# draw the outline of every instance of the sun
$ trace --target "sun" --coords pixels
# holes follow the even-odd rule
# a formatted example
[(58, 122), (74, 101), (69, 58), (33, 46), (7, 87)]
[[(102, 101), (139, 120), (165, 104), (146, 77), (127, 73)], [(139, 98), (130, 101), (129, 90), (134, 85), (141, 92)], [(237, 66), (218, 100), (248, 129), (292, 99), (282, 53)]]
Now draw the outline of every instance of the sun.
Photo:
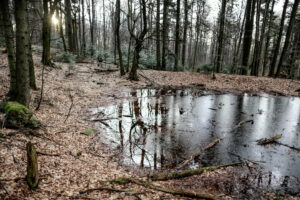
[(57, 25), (59, 22), (57, 18), (56, 18), (54, 14), (52, 17), (52, 23), (55, 25)]

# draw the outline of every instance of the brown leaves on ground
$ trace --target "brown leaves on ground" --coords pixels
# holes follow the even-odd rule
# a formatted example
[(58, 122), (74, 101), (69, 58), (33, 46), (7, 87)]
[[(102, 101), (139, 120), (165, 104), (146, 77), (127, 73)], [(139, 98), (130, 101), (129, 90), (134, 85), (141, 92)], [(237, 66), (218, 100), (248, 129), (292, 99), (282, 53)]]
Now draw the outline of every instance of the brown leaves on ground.
[[(107, 186), (106, 180), (110, 180), (122, 176), (134, 176), (135, 172), (119, 166), (118, 160), (111, 159), (115, 153), (106, 148), (95, 135), (86, 136), (80, 133), (89, 128), (93, 128), (93, 124), (85, 120), (87, 109), (90, 107), (101, 106), (116, 103), (125, 97), (125, 92), (134, 87), (148, 85), (150, 80), (162, 86), (183, 86), (204, 84), (207, 89), (266, 92), (277, 91), (287, 95), (299, 95), (293, 91), (299, 88), (299, 82), (290, 80), (218, 74), (215, 81), (208, 75), (198, 73), (168, 72), (145, 70), (141, 71), (149, 80), (141, 77), (141, 82), (129, 82), (126, 77), (120, 77), (119, 72), (103, 73), (94, 73), (94, 69), (98, 68), (96, 64), (79, 63), (75, 64), (57, 64), (63, 69), (50, 68), (46, 67), (45, 74), (44, 96), (40, 109), (33, 114), (41, 121), (44, 127), (37, 131), (44, 137), (38, 137), (31, 134), (26, 134), (23, 130), (0, 129), (0, 199), (6, 199), (116, 199), (135, 199), (135, 197), (122, 193), (116, 193), (105, 191), (98, 191), (80, 195), (79, 191), (102, 186)], [(28, 141), (34, 143), (38, 151), (50, 154), (60, 154), (60, 156), (52, 156), (38, 155), (38, 161), (41, 178), (38, 190), (30, 191), (23, 179), (19, 179), (15, 181), (1, 181), (7, 179), (21, 178), (26, 176), (26, 155), (25, 146)], [(4, 100), (9, 87), (9, 81), (6, 54), (0, 54), (0, 101)], [(174, 199), (181, 198), (158, 192), (147, 192), (139, 196), (143, 199), (159, 199), (163, 198)], [(34, 59), (38, 87), (41, 87), (41, 79), (42, 67), (39, 56), (35, 54)], [(34, 111), (39, 99), (40, 91), (32, 91), (30, 109)], [(138, 186), (129, 184), (125, 186), (114, 185), (118, 188), (128, 188), (138, 191), (146, 190)], [(66, 121), (71, 104), (72, 97), (73, 103), (70, 115)], [(198, 189), (204, 187), (202, 184)], [(213, 193), (212, 190), (205, 190)]]

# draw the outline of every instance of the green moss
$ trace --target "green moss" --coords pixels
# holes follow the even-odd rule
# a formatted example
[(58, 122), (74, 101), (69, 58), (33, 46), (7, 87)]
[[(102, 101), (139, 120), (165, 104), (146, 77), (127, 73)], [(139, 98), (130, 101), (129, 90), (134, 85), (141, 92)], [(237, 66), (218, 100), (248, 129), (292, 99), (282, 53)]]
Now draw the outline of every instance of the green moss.
[(41, 125), (41, 123), (33, 117), (33, 113), (28, 108), (23, 105), (16, 102), (7, 102), (5, 106), (6, 123), (6, 127), (11, 128), (21, 128), (25, 127), (32, 128), (39, 128)]
[(81, 133), (81, 134), (89, 136), (90, 135), (94, 133), (96, 131), (94, 129), (90, 128), (87, 129), (82, 132)]
[(79, 151), (78, 150), (77, 155), (78, 157), (82, 155), (83, 154)]
[(130, 182), (131, 181), (127, 178), (123, 177), (119, 178), (117, 178), (112, 181), (112, 182), (120, 184), (125, 184)]

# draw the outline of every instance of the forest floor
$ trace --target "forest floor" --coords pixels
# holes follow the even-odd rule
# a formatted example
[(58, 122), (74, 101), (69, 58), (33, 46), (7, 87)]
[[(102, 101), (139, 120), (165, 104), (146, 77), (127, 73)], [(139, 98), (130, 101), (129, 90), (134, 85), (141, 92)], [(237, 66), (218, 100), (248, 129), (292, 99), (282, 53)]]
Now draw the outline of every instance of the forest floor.
[[(40, 95), (40, 90), (32, 91), (30, 108), (34, 111), (34, 115), (42, 122), (43, 126), (38, 131), (42, 136), (34, 136), (29, 131), (8, 129), (1, 127), (0, 132), (0, 199), (137, 199), (132, 194), (107, 191), (95, 191), (84, 194), (78, 194), (83, 190), (100, 187), (112, 187), (122, 189), (130, 189), (140, 192), (139, 198), (144, 199), (185, 199), (185, 198), (148, 189), (133, 184), (115, 185), (105, 182), (121, 176), (141, 178), (134, 170), (120, 165), (115, 152), (103, 145), (96, 136), (97, 132), (88, 136), (80, 133), (89, 128), (93, 128), (93, 123), (86, 119), (87, 109), (96, 106), (103, 106), (117, 103), (126, 97), (125, 92), (135, 87), (153, 86), (160, 87), (165, 86), (182, 87), (186, 86), (203, 87), (208, 90), (239, 93), (245, 92), (252, 93), (259, 93), (263, 92), (282, 95), (299, 96), (296, 90), (300, 88), (300, 82), (291, 80), (232, 75), (217, 74), (217, 80), (211, 80), (211, 76), (199, 73), (177, 72), (166, 72), (150, 70), (139, 70), (141, 80), (137, 82), (128, 81), (127, 76), (120, 77), (118, 72), (96, 73), (94, 69), (99, 69), (96, 64), (81, 63), (75, 64), (68, 64), (56, 63), (62, 68), (45, 68), (44, 78), (45, 82), (43, 100), (39, 110), (35, 111)], [(218, 196), (223, 199), (236, 199), (241, 197), (233, 188), (233, 177), (242, 179), (251, 187), (251, 178), (247, 177), (247, 167), (241, 166), (217, 170), (213, 172), (206, 172), (200, 176), (195, 176), (175, 181), (161, 182), (156, 182), (156, 184), (170, 188), (201, 192)], [(37, 150), (47, 155), (38, 155), (39, 170), (41, 178), (38, 189), (32, 191), (28, 189), (24, 178), (26, 174), (26, 155), (25, 146), (29, 140), (36, 145)], [(7, 54), (0, 53), (0, 102), (6, 99), (5, 95), (8, 91), (9, 83), (7, 60)], [(37, 85), (41, 88), (42, 67), (39, 54), (34, 54)], [(259, 193), (259, 199), (273, 199), (275, 194), (267, 193)], [(292, 200), (298, 197), (287, 197)], [(0, 120), (4, 117), (0, 115)]]

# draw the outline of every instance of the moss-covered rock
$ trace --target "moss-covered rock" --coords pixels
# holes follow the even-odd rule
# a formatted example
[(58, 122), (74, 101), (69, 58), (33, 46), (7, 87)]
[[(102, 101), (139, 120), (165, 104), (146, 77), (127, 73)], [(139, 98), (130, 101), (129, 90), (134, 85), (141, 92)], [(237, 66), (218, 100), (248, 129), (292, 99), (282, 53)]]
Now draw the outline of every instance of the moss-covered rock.
[(9, 128), (25, 128), (23, 127), (31, 128), (35, 129), (40, 127), (41, 125), (40, 121), (36, 120), (33, 116), (33, 113), (26, 107), (16, 102), (7, 102), (4, 109), (6, 118), (5, 126)]

